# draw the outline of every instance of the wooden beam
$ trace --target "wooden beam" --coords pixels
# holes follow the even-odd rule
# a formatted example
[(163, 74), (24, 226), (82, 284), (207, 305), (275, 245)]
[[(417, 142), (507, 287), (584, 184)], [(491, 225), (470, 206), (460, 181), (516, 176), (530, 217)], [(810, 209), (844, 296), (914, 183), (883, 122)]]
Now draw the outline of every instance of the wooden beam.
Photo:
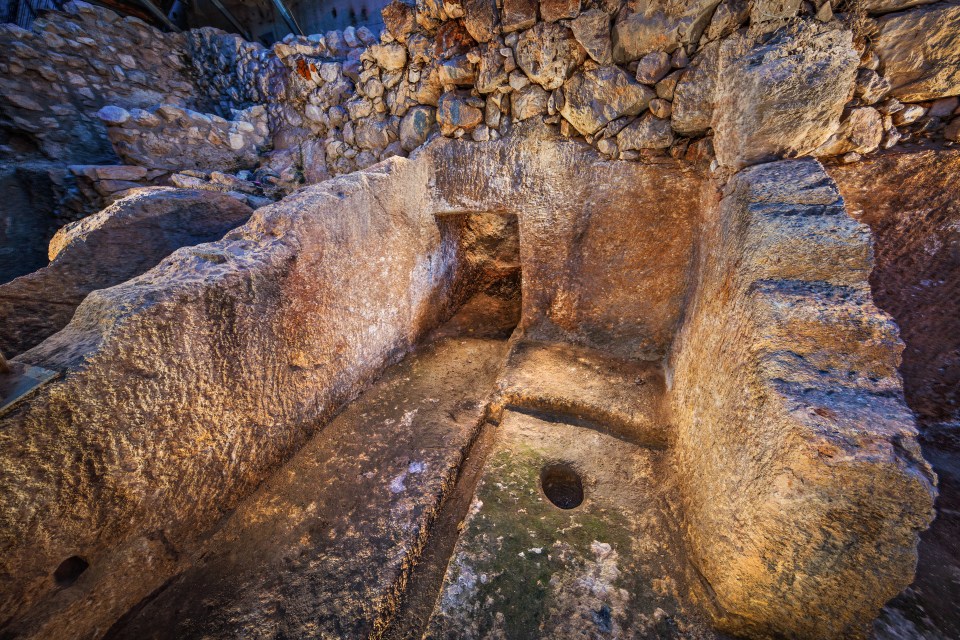
[(166, 14), (161, 11), (151, 0), (139, 0), (140, 2), (152, 15), (169, 29), (174, 32), (181, 32), (181, 29), (172, 23), (169, 19)]
[(305, 35), (293, 16), (287, 8), (283, 0), (273, 0), (273, 3), (292, 32), (297, 35)]
[(222, 13), (238, 32), (242, 36), (248, 41), (254, 41), (249, 31), (243, 27), (228, 8), (224, 6), (221, 0), (211, 0), (212, 4)]

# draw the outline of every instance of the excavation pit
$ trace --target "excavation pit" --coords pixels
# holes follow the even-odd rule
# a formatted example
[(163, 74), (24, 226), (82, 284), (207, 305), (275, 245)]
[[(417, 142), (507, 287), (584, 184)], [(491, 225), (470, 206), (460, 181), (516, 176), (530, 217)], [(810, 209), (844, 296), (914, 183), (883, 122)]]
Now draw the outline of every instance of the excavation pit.
[[(145, 638), (144, 630), (164, 629), (167, 637), (237, 637), (254, 625), (276, 636), (368, 637), (389, 627), (433, 519), (486, 415), (500, 423), (469, 511), (437, 593), (428, 637), (645, 637), (676, 624), (707, 640), (723, 632), (755, 637), (839, 637), (864, 625), (913, 575), (916, 535), (929, 522), (932, 491), (927, 467), (913, 452), (914, 422), (898, 393), (896, 326), (873, 306), (866, 283), (871, 257), (868, 230), (848, 217), (834, 184), (813, 160), (787, 160), (745, 169), (721, 186), (679, 164), (610, 163), (576, 143), (540, 134), (480, 144), (438, 140), (411, 159), (391, 159), (373, 169), (297, 191), (210, 245), (177, 250), (144, 275), (88, 294), (68, 325), (17, 359), (64, 374), (3, 416), (0, 467), (17, 470), (0, 494), (9, 514), (29, 494), (44, 527), (12, 517), (2, 575), (13, 576), (0, 607), (9, 632), (28, 638), (80, 636), (112, 626), (111, 638)], [(543, 469), (559, 460), (588, 473), (589, 498), (571, 510), (546, 500)], [(72, 553), (96, 559), (97, 571), (81, 582), (99, 606), (78, 608), (50, 579), (49, 570)], [(85, 467), (59, 464), (74, 441), (96, 474), (99, 492), (88, 491)], [(427, 366), (424, 338), (447, 335), (442, 367)], [(863, 532), (827, 549), (809, 543), (824, 531)], [(396, 378), (380, 374), (406, 357)]]
[(578, 508), (584, 501), (584, 491), (582, 479), (575, 469), (566, 463), (559, 463), (545, 466), (541, 473), (541, 489), (550, 502), (558, 508), (567, 510)]

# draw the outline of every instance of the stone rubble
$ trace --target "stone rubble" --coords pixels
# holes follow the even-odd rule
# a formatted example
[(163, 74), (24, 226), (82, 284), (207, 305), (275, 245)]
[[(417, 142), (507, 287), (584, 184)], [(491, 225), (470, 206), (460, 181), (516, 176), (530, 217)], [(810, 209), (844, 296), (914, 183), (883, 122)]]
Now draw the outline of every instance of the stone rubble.
[[(65, 4), (63, 13), (49, 12), (34, 21), (29, 31), (10, 24), (0, 24), (0, 92), (0, 127), (15, 131), (50, 159), (68, 158), (73, 162), (101, 162), (115, 158), (96, 113), (106, 105), (145, 108), (162, 102), (209, 110), (209, 105), (196, 101), (203, 94), (193, 82), (186, 50), (186, 35), (162, 33), (133, 17), (121, 18), (113, 12), (81, 2)], [(18, 149), (0, 142), (0, 153), (18, 156)]]

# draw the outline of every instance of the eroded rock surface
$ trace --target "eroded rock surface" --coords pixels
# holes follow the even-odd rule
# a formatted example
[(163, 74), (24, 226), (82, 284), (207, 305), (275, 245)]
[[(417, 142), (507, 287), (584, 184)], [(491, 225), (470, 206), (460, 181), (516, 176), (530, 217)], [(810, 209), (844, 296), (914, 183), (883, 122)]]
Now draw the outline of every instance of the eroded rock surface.
[[(663, 454), (639, 447), (587, 428), (551, 422), (507, 411), (499, 428), (499, 440), (490, 457), (445, 578), (434, 613), (424, 637), (433, 639), (623, 637), (662, 637), (666, 635), (706, 639), (715, 637), (685, 599), (689, 580), (695, 579), (678, 555), (677, 533), (670, 507), (674, 486), (663, 480), (668, 462)], [(543, 472), (559, 462), (579, 476), (582, 484), (582, 503), (571, 509), (553, 505), (541, 488)]]
[[(11, 456), (3, 465), (10, 490), (22, 481), (31, 498), (15, 489), (0, 498), (1, 542), (7, 551), (0, 607), (20, 635), (39, 637), (91, 634), (103, 630), (178, 571), (178, 550), (204, 536), (209, 527), (299, 448), (325, 419), (446, 314), (451, 266), (432, 217), (418, 207), (425, 190), (409, 187), (426, 183), (428, 165), (388, 166), (301, 192), (285, 205), (260, 209), (249, 223), (219, 242), (176, 252), (151, 271), (123, 285), (90, 293), (78, 309), (70, 326), (20, 358), (69, 371), (65, 377), (41, 389), (30, 402), (5, 415), (1, 449)], [(63, 591), (49, 578), (58, 565), (77, 554), (92, 566), (76, 589)], [(56, 478), (75, 475), (76, 466), (54, 463), (82, 451), (95, 455), (77, 482), (63, 483)], [(382, 261), (355, 262), (362, 246), (393, 246)], [(105, 606), (87, 607), (90, 598)]]
[(924, 6), (882, 18), (878, 22), (878, 32), (875, 39), (877, 53), (884, 67), (885, 74), (893, 86), (892, 95), (906, 102), (915, 102), (960, 94), (960, 35), (955, 27), (960, 19), (960, 2), (942, 2), (928, 6)]
[(111, 638), (233, 638), (243, 636), (266, 636), (362, 638), (381, 631), (391, 617), (412, 565), (421, 553), (427, 530), (455, 482), (458, 470), (479, 428), (507, 343), (459, 337), (439, 341), (393, 368), (368, 391), (314, 437), (294, 457), (237, 509), (210, 540), (192, 552), (195, 564), (164, 588), (162, 592), (112, 629)]
[(886, 606), (873, 628), (877, 638), (884, 640), (902, 637), (950, 637), (960, 634), (960, 617), (955, 606), (960, 558), (956, 544), (960, 536), (960, 414), (960, 351), (958, 321), (960, 257), (958, 250), (960, 219), (957, 196), (960, 155), (956, 150), (902, 149), (875, 156), (861, 163), (827, 167), (837, 183), (852, 216), (871, 227), (876, 239), (876, 265), (870, 281), (876, 303), (896, 319), (905, 347), (900, 367), (906, 400), (919, 419), (924, 457), (932, 464), (938, 476), (937, 518), (921, 538), (917, 576), (909, 588)]
[[(822, 637), (860, 636), (881, 606), (910, 582), (916, 561), (917, 534), (931, 521), (934, 476), (918, 450), (915, 421), (903, 399), (897, 369), (901, 347), (895, 323), (872, 304), (867, 282), (872, 266), (869, 229), (847, 217), (837, 188), (815, 160), (770, 163), (741, 172), (728, 183), (720, 207), (708, 221), (702, 238), (716, 250), (702, 255), (695, 298), (674, 347), (672, 404), (677, 431), (676, 462), (689, 472), (680, 485), (693, 557), (723, 611), (717, 622), (724, 630), (751, 635), (786, 633)], [(851, 580), (862, 581), (863, 588), (845, 589)], [(790, 558), (786, 565), (768, 561), (774, 557)]]

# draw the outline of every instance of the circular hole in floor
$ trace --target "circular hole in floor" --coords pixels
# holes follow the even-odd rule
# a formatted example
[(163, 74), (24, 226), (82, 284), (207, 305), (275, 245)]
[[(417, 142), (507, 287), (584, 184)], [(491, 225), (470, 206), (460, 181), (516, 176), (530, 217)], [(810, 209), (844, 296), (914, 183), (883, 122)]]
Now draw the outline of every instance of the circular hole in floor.
[(67, 587), (73, 584), (89, 566), (89, 562), (78, 556), (71, 556), (65, 560), (58, 566), (53, 575), (55, 582), (62, 587)]
[(556, 506), (562, 509), (572, 509), (578, 507), (583, 501), (584, 495), (582, 479), (578, 473), (568, 464), (559, 463), (546, 466), (541, 473), (541, 487), (547, 498)]

